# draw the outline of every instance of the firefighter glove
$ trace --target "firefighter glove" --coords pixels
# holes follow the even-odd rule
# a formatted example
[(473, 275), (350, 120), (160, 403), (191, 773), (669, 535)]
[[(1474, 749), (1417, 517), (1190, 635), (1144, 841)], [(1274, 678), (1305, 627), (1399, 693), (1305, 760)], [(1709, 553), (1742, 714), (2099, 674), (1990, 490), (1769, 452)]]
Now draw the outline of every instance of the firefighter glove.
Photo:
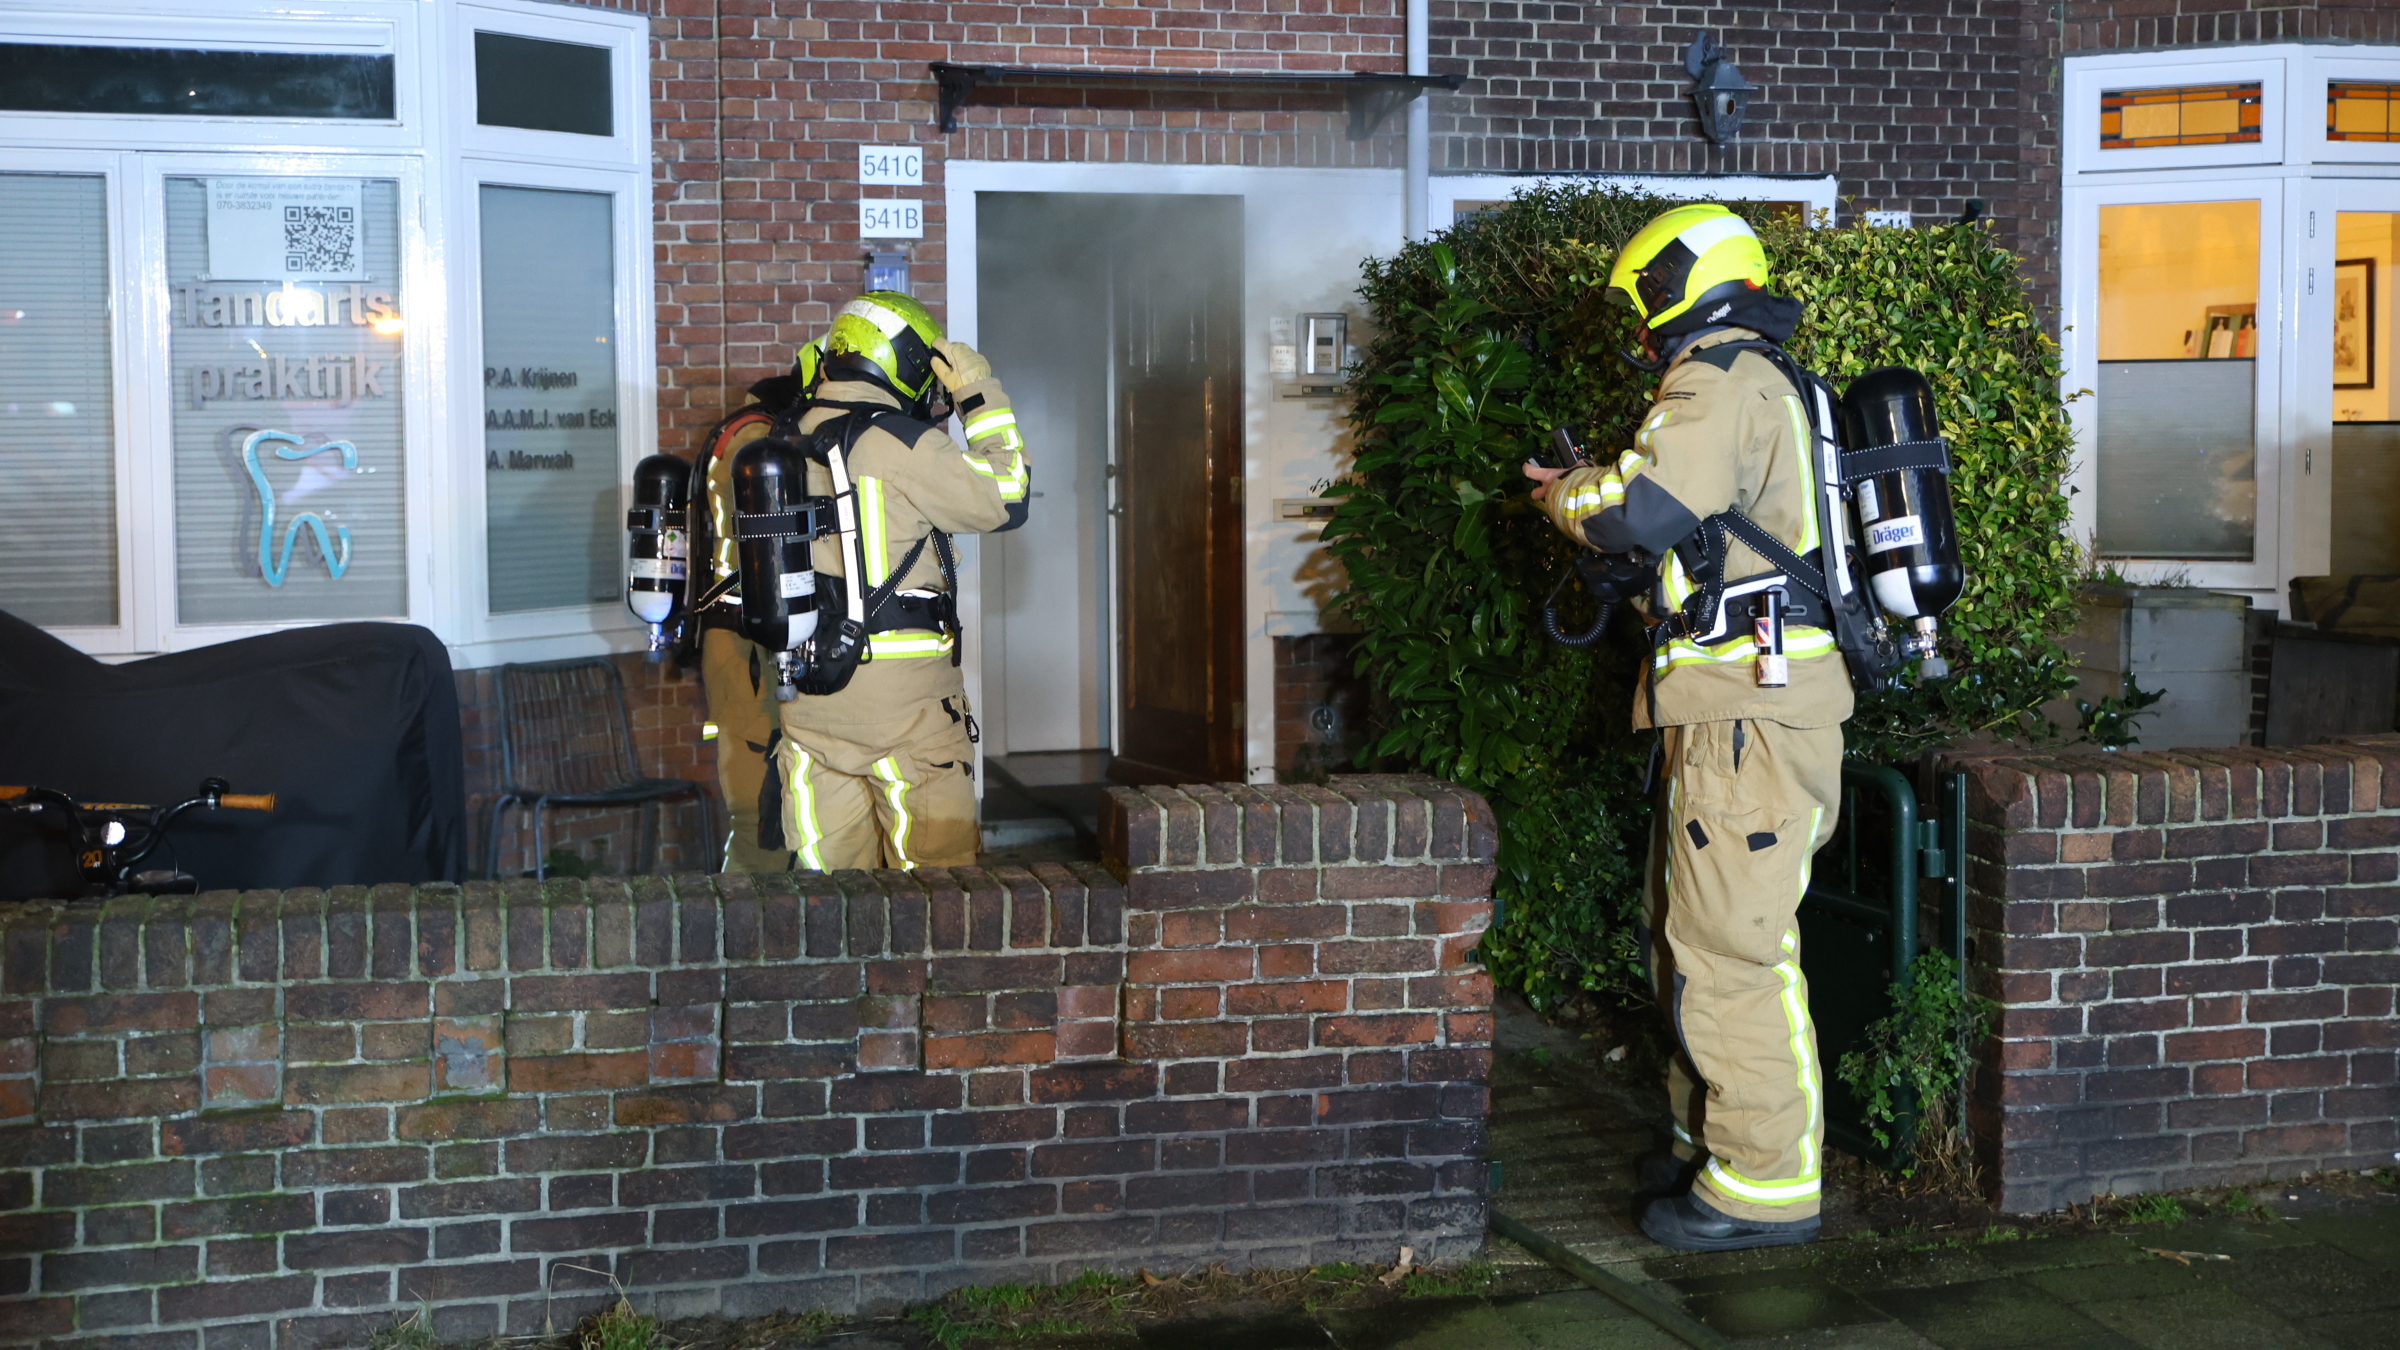
[(946, 340), (934, 344), (933, 364), (935, 373), (945, 389), (954, 394), (972, 384), (990, 378), (992, 368), (986, 358), (964, 343)]

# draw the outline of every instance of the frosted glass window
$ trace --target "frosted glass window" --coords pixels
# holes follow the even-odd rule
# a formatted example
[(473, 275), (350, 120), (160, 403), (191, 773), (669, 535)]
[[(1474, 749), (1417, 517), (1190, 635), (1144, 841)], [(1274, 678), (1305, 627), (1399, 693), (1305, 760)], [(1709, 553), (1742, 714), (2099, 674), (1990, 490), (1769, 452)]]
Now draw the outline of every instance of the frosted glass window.
[(404, 511), (404, 399), (398, 186), (388, 179), (291, 177), (230, 179), (168, 178), (165, 185), (179, 617), (186, 625), (404, 617), (408, 611)]
[(615, 602), (619, 598), (623, 523), (619, 490), (612, 199), (608, 194), (486, 185), (481, 190), (481, 222), (488, 584), (490, 610), (499, 613)]
[(0, 519), (0, 609), (43, 626), (114, 625), (118, 619), (115, 455), (105, 179), (95, 176), (0, 173), (0, 234), (10, 241), (0, 252)]
[(2246, 560), (2251, 557), (2255, 514), (2253, 360), (2101, 362), (2096, 393), (2099, 441), (2097, 525), (2101, 552), (2107, 556), (2203, 560)]
[(2260, 215), (2257, 201), (2108, 206), (2100, 209), (2098, 384), (2096, 395), (2097, 546), (2105, 556), (2219, 561), (2248, 560), (2254, 556), (2256, 508), (2255, 390), (2257, 378)]
[(2400, 574), (2400, 422), (2336, 422), (2331, 433), (2331, 525), (2330, 574)]

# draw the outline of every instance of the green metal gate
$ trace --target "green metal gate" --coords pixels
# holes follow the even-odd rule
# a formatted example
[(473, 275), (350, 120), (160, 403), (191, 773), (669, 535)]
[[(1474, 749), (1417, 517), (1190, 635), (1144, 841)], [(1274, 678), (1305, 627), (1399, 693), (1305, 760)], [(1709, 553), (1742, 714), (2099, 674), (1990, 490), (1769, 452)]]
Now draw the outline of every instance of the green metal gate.
[[(1936, 774), (1932, 799), (1923, 803), (1908, 777), (1891, 768), (1851, 757), (1842, 764), (1842, 816), (1834, 834), (1817, 854), (1800, 915), (1801, 953), (1824, 1078), (1827, 1137), (1860, 1157), (1888, 1163), (1888, 1151), (1877, 1148), (1863, 1121), (1861, 1104), (1835, 1074), (1842, 1055), (1860, 1046), (1866, 1028), (1892, 1011), (1891, 987), (1908, 982), (1925, 933), (1937, 934), (1963, 974), (1965, 965), (1965, 779), (1959, 774)], [(1913, 1128), (1913, 1105), (1904, 1102), (1899, 1140)]]

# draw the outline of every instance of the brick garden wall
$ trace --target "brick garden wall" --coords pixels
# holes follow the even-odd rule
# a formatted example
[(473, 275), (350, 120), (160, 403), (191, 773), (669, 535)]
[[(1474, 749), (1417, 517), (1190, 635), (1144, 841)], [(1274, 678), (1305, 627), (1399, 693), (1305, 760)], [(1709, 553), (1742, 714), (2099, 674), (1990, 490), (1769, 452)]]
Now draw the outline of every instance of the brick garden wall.
[(2394, 993), (2400, 966), (2400, 736), (2304, 748), (2234, 749), (2053, 759), (1973, 758), (1955, 762), (1970, 777), (1971, 924), (1980, 989), (2003, 1005), (1973, 1098), (1972, 1121), (2005, 1209), (2037, 1212), (2094, 1196), (2285, 1178), (2318, 1169), (2387, 1166), (2400, 1145)]
[(1080, 1269), (1387, 1260), (1406, 1242), (1428, 1260), (1462, 1257), (1483, 1241), (1490, 978), (1469, 957), (1488, 916), (1495, 833), (1482, 800), (1428, 780), (1359, 779), (1321, 788), (1117, 790), (1104, 817), (1113, 869), (1093, 866), (291, 891), (0, 908), (0, 1344), (185, 1350), (353, 1345), (424, 1306), (444, 1341), (564, 1329), (597, 1304), (610, 1274), (660, 1315), (890, 1307), (964, 1283), (1064, 1277)]

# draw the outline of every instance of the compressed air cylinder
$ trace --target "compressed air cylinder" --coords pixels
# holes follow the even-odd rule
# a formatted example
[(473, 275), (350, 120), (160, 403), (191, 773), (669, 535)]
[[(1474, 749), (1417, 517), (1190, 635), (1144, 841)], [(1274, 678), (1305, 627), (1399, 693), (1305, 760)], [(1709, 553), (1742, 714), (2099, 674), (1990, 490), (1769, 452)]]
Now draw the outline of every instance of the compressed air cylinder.
[(628, 515), (627, 599), (630, 610), (652, 629), (652, 650), (663, 650), (665, 630), (682, 606), (689, 565), (688, 508), (687, 487), (691, 468), (673, 455), (659, 454), (645, 458), (634, 468), (632, 502)]
[[(1884, 612), (1927, 636), (1926, 649), (1930, 651), (1931, 620), (1957, 601), (1964, 583), (1947, 473), (1927, 466), (1874, 473), (1853, 484), (1859, 543), (1871, 592)], [(1931, 385), (1915, 370), (1887, 367), (1865, 373), (1850, 383), (1841, 400), (1845, 450), (1851, 455), (1905, 445), (1932, 446), (1941, 436)]]
[(817, 579), (810, 557), (811, 534), (801, 526), (811, 517), (804, 456), (794, 447), (773, 435), (749, 443), (735, 454), (731, 474), (739, 555), (743, 636), (772, 652), (790, 652), (812, 637), (817, 623), (816, 599)]

